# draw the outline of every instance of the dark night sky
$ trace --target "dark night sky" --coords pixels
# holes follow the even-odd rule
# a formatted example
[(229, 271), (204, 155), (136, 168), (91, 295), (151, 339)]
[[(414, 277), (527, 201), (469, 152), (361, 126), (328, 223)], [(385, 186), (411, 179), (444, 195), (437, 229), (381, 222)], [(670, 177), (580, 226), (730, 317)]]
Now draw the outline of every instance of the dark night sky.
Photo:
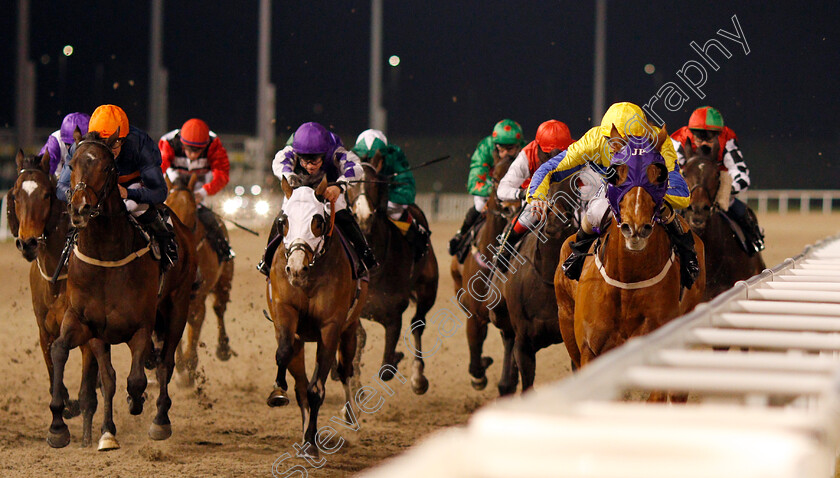
[[(512, 117), (522, 124), (530, 138), (540, 121), (554, 117), (568, 123), (574, 136), (580, 136), (591, 123), (594, 2), (523, 2), (477, 1), (435, 2), (408, 0), (385, 2), (383, 61), (393, 53), (403, 58), (399, 68), (383, 67), (391, 137), (450, 134), (482, 138), (501, 117)], [(828, 144), (836, 148), (840, 139), (837, 105), (840, 1), (813, 1), (804, 6), (791, 2), (680, 2), (653, 0), (645, 2), (608, 2), (607, 103), (626, 100), (644, 104), (665, 81), (679, 82), (676, 73), (687, 60), (700, 60), (688, 43), (717, 38), (734, 54), (728, 61), (719, 56), (720, 71), (708, 69), (705, 100), (692, 95), (681, 112), (662, 115), (669, 125), (685, 124), (691, 109), (707, 104), (716, 105), (743, 139)], [(37, 127), (57, 127), (63, 114), (75, 110), (92, 111), (100, 102), (122, 104), (134, 125), (147, 126), (148, 2), (53, 2), (32, 0), (31, 57), (36, 62), (38, 79)], [(318, 120), (349, 136), (367, 127), (369, 1), (273, 2), (272, 80), (277, 87), (277, 130), (281, 138), (304, 121)], [(218, 132), (250, 134), (254, 132), (258, 1), (222, 2), (186, 0), (166, 3), (164, 62), (170, 73), (169, 120), (173, 128), (192, 116), (202, 117)], [(10, 6), (0, 21), (4, 70), (0, 74), (0, 126), (14, 126), (15, 5)], [(736, 14), (752, 51), (746, 56), (740, 46), (715, 34), (718, 28), (734, 32), (731, 16)], [(77, 52), (68, 60), (65, 93), (61, 93), (58, 58), (63, 44), (74, 44)], [(656, 74), (648, 75), (642, 69), (647, 62), (656, 65)], [(39, 62), (43, 54), (51, 56), (47, 65)]]

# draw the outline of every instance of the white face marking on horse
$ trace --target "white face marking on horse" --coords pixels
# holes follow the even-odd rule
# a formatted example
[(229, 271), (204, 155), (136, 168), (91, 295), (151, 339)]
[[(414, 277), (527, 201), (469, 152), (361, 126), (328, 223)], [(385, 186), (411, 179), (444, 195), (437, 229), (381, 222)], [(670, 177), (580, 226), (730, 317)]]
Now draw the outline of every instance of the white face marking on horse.
[(91, 160), (95, 160), (96, 158), (96, 156), (91, 152), (87, 152), (87, 159)]
[(372, 214), (368, 201), (366, 196), (361, 196), (356, 202), (354, 206), (354, 211), (360, 223), (367, 220)]
[(22, 190), (26, 192), (27, 194), (32, 195), (38, 188), (38, 184), (36, 181), (28, 180), (24, 181), (21, 185)]

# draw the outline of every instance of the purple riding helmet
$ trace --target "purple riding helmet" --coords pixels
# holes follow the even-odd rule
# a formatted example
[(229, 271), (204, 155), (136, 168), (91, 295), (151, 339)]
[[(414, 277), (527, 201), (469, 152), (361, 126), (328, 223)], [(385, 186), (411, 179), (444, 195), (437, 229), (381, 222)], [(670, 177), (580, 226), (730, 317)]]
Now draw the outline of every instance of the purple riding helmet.
[[(615, 219), (620, 223), (620, 203), (623, 197), (634, 187), (641, 187), (650, 194), (655, 204), (655, 210), (658, 211), (668, 190), (667, 170), (665, 161), (660, 152), (655, 149), (647, 138), (634, 136), (629, 136), (627, 145), (613, 156), (611, 163), (611, 167), (625, 163), (628, 167), (628, 177), (621, 185), (608, 184), (607, 191), (607, 197)], [(661, 164), (665, 173), (665, 179), (659, 184), (651, 183), (647, 176), (647, 167), (652, 164)]]
[(77, 126), (80, 130), (81, 134), (84, 136), (88, 131), (90, 116), (84, 113), (77, 112), (75, 113), (71, 113), (65, 116), (60, 127), (60, 136), (63, 143), (72, 144), (74, 141), (73, 133)]

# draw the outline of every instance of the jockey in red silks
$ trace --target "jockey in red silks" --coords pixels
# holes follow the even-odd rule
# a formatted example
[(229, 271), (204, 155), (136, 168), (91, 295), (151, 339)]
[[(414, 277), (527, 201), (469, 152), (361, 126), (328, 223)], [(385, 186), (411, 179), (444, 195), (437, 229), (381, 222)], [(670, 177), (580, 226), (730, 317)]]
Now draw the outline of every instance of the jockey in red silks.
[(71, 151), (74, 141), (74, 132), (77, 127), (83, 136), (87, 134), (90, 116), (84, 113), (76, 112), (65, 116), (62, 122), (60, 129), (54, 132), (49, 136), (47, 141), (40, 151), (38, 156), (43, 156), (44, 152), (48, 152), (50, 156), (50, 166), (49, 173), (60, 177), (61, 172), (65, 163), (69, 161), (72, 155)]
[[(363, 263), (355, 273), (359, 276), (374, 269), (379, 265), (362, 232), (347, 206), (344, 191), (350, 181), (363, 179), (364, 173), (357, 155), (345, 149), (340, 138), (318, 123), (310, 122), (300, 126), (293, 135), (292, 142), (276, 154), (272, 163), (272, 170), (279, 179), (285, 178), (292, 186), (309, 186), (315, 188), (323, 178), (333, 184), (327, 187), (323, 197), (329, 201), (334, 201), (335, 210), (329, 212), (335, 216), (335, 224), (344, 236), (352, 245)], [(281, 210), (281, 215), (274, 221), (267, 246), (263, 258), (257, 266), (258, 271), (268, 276), (274, 253), (280, 242), (282, 231), (279, 222), (283, 214)]]
[(749, 170), (744, 161), (735, 132), (725, 125), (721, 113), (708, 105), (695, 110), (690, 117), (688, 125), (677, 130), (671, 136), (680, 167), (684, 166), (690, 155), (695, 154), (718, 161), (720, 171), (727, 171), (731, 179), (731, 194), (729, 204), (718, 205), (737, 222), (745, 234), (751, 255), (764, 249), (764, 235), (752, 215), (747, 213), (747, 206), (734, 196), (750, 187)]
[[(522, 201), (526, 198), (529, 184), (533, 175), (542, 164), (566, 150), (573, 142), (568, 126), (563, 122), (556, 120), (549, 120), (541, 124), (537, 130), (535, 140), (526, 145), (518, 154), (505, 175), (499, 183), (496, 193), (498, 200), (504, 202), (517, 202)], [(496, 266), (501, 272), (506, 272), (511, 252), (518, 241), (529, 231), (528, 227), (520, 222), (518, 215), (499, 247), (499, 257), (494, 258)]]
[(212, 210), (204, 205), (204, 200), (222, 190), (228, 184), (230, 167), (228, 155), (219, 137), (201, 119), (193, 118), (185, 122), (181, 128), (166, 133), (158, 142), (162, 160), (161, 168), (172, 182), (179, 176), (194, 174), (198, 176), (194, 190), (197, 206), (197, 217), (205, 227), (208, 239), (221, 262), (229, 261), (235, 256), (220, 224)]

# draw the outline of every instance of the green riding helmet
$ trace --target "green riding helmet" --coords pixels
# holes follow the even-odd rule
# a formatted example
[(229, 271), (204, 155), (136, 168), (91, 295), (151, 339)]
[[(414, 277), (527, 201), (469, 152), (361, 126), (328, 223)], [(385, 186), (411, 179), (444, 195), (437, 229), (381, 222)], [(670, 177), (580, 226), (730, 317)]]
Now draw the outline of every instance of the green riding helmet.
[(374, 129), (369, 129), (362, 132), (358, 137), (352, 150), (359, 158), (372, 157), (378, 150), (382, 150), (383, 155), (388, 145), (387, 139), (382, 131)]
[(510, 119), (503, 119), (495, 125), (491, 136), (494, 144), (507, 145), (524, 145), (524, 137), (521, 126), (516, 122)]

